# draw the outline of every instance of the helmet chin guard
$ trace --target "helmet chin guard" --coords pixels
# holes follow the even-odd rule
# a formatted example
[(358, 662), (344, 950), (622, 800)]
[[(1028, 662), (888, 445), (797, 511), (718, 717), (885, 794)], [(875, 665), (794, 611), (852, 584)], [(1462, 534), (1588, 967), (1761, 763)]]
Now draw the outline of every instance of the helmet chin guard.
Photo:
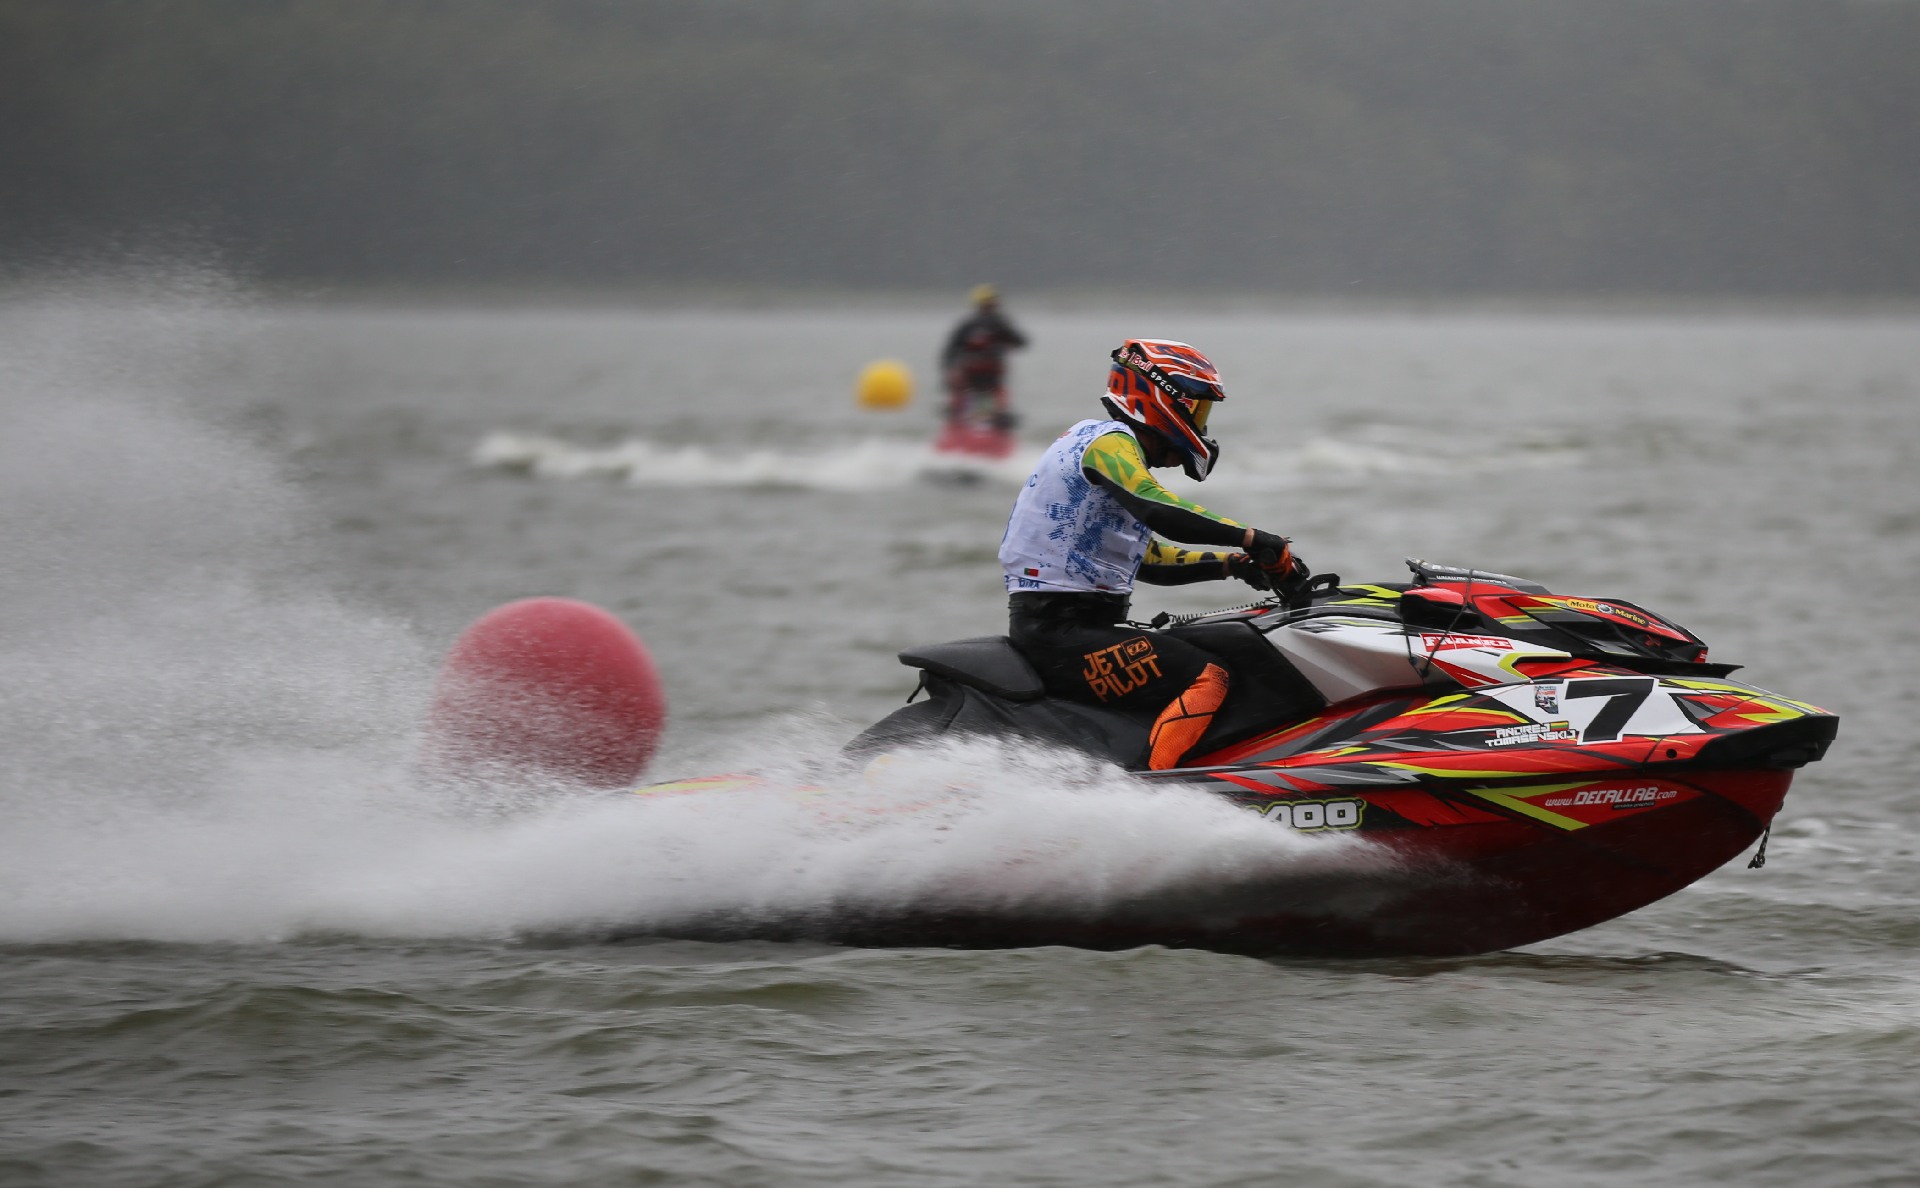
[(1107, 392), (1102, 401), (1115, 418), (1166, 442), (1179, 455), (1184, 471), (1196, 481), (1204, 481), (1218, 461), (1220, 446), (1205, 434), (1212, 403), (1226, 399), (1217, 369), (1208, 358), (1188, 344), (1169, 340), (1133, 339), (1112, 352)]

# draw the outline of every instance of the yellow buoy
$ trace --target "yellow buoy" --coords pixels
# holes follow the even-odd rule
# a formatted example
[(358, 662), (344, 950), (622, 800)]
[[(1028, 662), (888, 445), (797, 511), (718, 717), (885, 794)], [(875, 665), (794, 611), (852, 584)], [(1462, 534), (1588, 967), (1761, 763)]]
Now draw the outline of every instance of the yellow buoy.
[(888, 359), (876, 361), (864, 368), (858, 379), (855, 392), (857, 401), (864, 408), (878, 410), (893, 410), (905, 407), (910, 403), (913, 392), (913, 374), (903, 362)]

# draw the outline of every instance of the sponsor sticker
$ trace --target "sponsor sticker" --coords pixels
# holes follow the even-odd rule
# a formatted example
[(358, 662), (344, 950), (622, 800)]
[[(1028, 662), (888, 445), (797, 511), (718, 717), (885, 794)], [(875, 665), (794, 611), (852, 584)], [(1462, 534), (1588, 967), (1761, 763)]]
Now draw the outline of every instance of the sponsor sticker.
[(1624, 619), (1639, 626), (1652, 627), (1651, 621), (1637, 612), (1611, 603), (1593, 600), (1567, 597), (1554, 600), (1560, 605), (1575, 610), (1602, 614)]
[(1323, 801), (1280, 801), (1258, 809), (1269, 821), (1303, 831), (1342, 830), (1359, 828), (1364, 811), (1365, 802), (1357, 799), (1338, 799)]
[(1543, 685), (1534, 687), (1534, 699), (1536, 707), (1544, 713), (1557, 715), (1560, 711), (1560, 706), (1557, 686), (1549, 685)]
[(1544, 800), (1544, 804), (1551, 807), (1607, 806), (1617, 810), (1630, 810), (1677, 798), (1679, 790), (1652, 785), (1642, 786), (1586, 789), (1572, 795)]
[(1152, 641), (1143, 635), (1128, 639), (1104, 649), (1086, 654), (1083, 676), (1092, 692), (1102, 703), (1112, 697), (1119, 697), (1161, 677), (1162, 673)]
[(1422, 635), (1422, 644), (1429, 653), (1443, 650), (1473, 648), (1501, 651), (1510, 651), (1514, 646), (1513, 641), (1503, 637), (1449, 633), (1445, 634), (1427, 633)]

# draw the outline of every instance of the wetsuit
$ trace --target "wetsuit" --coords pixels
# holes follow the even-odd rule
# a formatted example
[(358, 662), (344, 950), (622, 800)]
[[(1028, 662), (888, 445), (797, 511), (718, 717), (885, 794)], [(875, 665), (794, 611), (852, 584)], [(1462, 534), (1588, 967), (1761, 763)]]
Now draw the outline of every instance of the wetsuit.
[[(1213, 679), (1219, 688), (1203, 690), (1207, 719), (1226, 693), (1226, 672), (1212, 655), (1184, 640), (1124, 624), (1134, 581), (1170, 585), (1229, 576), (1229, 552), (1184, 550), (1153, 538), (1156, 532), (1190, 544), (1236, 546), (1245, 539), (1246, 527), (1167, 491), (1151, 475), (1134, 430), (1123, 422), (1087, 420), (1073, 426), (1047, 450), (1017, 501), (999, 553), (1009, 594), (1010, 638), (1037, 668), (1049, 694), (1125, 709), (1176, 709), (1178, 698)], [(1166, 766), (1160, 747), (1156, 745), (1153, 766)]]
[(1004, 385), (1006, 351), (1027, 345), (1027, 340), (997, 308), (981, 308), (960, 323), (951, 334), (940, 356), (941, 367), (947, 378), (949, 393), (949, 421), (960, 421), (968, 415), (970, 402), (976, 393), (991, 398), (995, 415), (1004, 416), (1006, 400)]

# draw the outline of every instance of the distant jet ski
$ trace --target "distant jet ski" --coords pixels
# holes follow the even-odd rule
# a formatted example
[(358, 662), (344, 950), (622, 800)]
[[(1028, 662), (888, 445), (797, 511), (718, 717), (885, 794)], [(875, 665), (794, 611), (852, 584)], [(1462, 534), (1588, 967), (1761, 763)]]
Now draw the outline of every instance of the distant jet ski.
[(1012, 430), (996, 422), (982, 424), (969, 422), (954, 422), (947, 425), (934, 443), (934, 451), (939, 455), (990, 461), (999, 461), (1011, 456), (1017, 445), (1017, 438)]
[(1004, 408), (1004, 402), (989, 394), (957, 393), (953, 399), (953, 414), (949, 416), (934, 444), (934, 451), (939, 455), (988, 461), (1003, 460), (1012, 454), (1017, 445), (1017, 415)]
[(991, 403), (982, 401), (973, 405), (971, 411), (948, 419), (933, 444), (930, 458), (920, 471), (920, 478), (938, 483), (971, 485), (997, 473), (998, 465), (1012, 456), (1020, 444), (1015, 431), (1018, 419), (1011, 412), (996, 410)]
[[(1277, 601), (1165, 621), (1160, 628), (1224, 659), (1232, 675), (1230, 696), (1181, 769), (1145, 771), (1149, 718), (1047, 696), (1034, 669), (1005, 637), (982, 637), (903, 651), (926, 693), (849, 743), (848, 759), (863, 764), (943, 737), (982, 736), (1069, 746), (1133, 771), (1140, 780), (1205, 790), (1304, 840), (1358, 839), (1385, 862), (1303, 863), (1295, 873), (1221, 879), (1104, 902), (1097, 908), (912, 908), (784, 915), (777, 911), (674, 928), (675, 935), (802, 937), (858, 944), (996, 946), (1060, 944), (1112, 949), (1153, 943), (1246, 952), (1381, 956), (1473, 954), (1533, 943), (1622, 916), (1691, 884), (1764, 838), (1798, 768), (1823, 757), (1838, 728), (1834, 714), (1733, 680), (1691, 631), (1623, 599), (1560, 596), (1526, 579), (1410, 561), (1412, 582), (1351, 585), (1325, 574), (1296, 607)], [(751, 774), (641, 787), (642, 796), (717, 795), (760, 785)], [(832, 796), (831, 780), (810, 795)]]

